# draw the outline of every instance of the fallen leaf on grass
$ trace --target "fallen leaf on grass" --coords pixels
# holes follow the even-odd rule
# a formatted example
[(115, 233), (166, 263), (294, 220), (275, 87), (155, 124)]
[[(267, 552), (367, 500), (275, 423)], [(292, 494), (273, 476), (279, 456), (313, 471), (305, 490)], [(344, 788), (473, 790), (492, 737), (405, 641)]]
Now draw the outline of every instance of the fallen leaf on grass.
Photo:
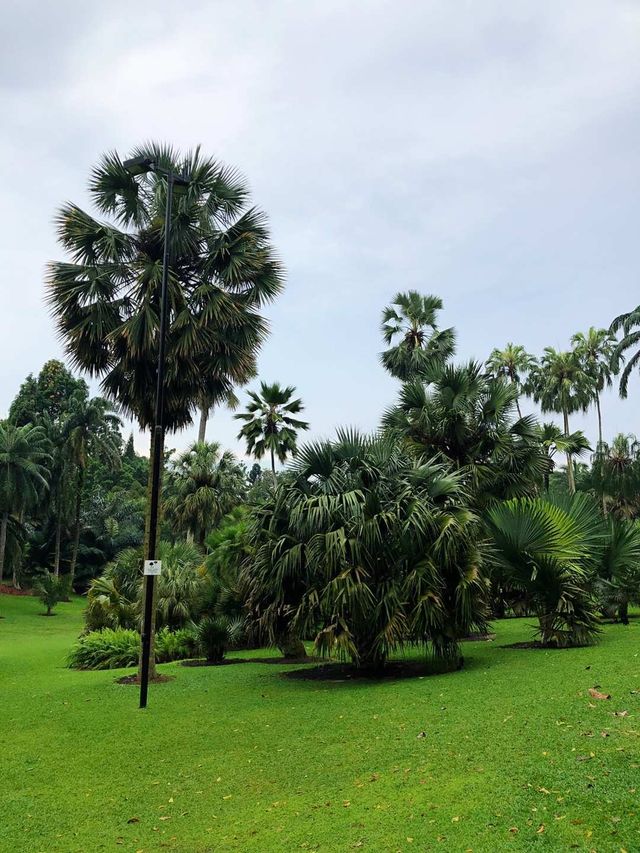
[(613, 713), (614, 716), (619, 717), (627, 717), (629, 714), (628, 710), (623, 710), (621, 711), (617, 711)]
[(587, 691), (592, 698), (600, 700), (607, 700), (611, 699), (611, 695), (600, 692), (594, 688), (591, 688)]
[(545, 829), (545, 825), (541, 823), (537, 830), (537, 834), (541, 834), (544, 833)]
[(159, 820), (164, 821), (166, 821), (170, 819), (170, 816), (161, 816), (160, 815)]
[(510, 833), (515, 834), (519, 832), (519, 828), (514, 826), (509, 829), (509, 831)]
[(138, 823), (140, 822), (140, 818), (136, 816), (134, 816), (127, 820), (128, 825), (129, 824), (133, 824)]
[(426, 733), (425, 731), (421, 731), (416, 737), (418, 738), (416, 739), (421, 739), (426, 738)]

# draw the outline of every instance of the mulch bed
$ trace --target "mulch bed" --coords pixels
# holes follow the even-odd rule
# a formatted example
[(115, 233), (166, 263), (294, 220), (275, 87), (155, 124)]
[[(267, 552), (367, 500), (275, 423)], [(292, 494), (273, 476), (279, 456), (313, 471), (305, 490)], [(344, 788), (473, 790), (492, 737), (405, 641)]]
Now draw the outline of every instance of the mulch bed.
[[(134, 675), (124, 676), (120, 678), (116, 679), (116, 683), (126, 685), (140, 685), (140, 680), (137, 674)], [(155, 684), (164, 683), (175, 680), (175, 676), (160, 675), (154, 679), (150, 679), (150, 683)]]
[(576, 645), (572, 646), (562, 647), (551, 645), (544, 645), (538, 641), (530, 641), (526, 642), (520, 642), (499, 646), (499, 648), (510, 649), (523, 649), (549, 651), (563, 651), (578, 648), (584, 648), (588, 647), (588, 644)]
[(189, 667), (206, 666), (219, 666), (231, 664), (250, 663), (287, 665), (299, 665), (307, 663), (317, 663), (321, 661), (321, 658), (308, 657), (304, 658), (290, 658), (268, 657), (259, 658), (233, 658), (225, 659), (219, 662), (209, 662), (203, 659), (193, 659), (182, 661), (180, 665)]
[[(300, 680), (340, 682), (359, 679), (380, 681), (410, 678), (420, 678), (443, 673), (433, 666), (419, 661), (392, 661), (386, 665), (382, 671), (358, 668), (351, 664), (337, 663), (330, 663), (306, 669), (300, 669), (280, 674), (285, 678)], [(458, 668), (462, 668), (462, 663)]]
[(18, 589), (12, 586), (5, 584), (0, 584), (0, 594), (20, 596), (33, 596), (33, 591), (29, 589)]

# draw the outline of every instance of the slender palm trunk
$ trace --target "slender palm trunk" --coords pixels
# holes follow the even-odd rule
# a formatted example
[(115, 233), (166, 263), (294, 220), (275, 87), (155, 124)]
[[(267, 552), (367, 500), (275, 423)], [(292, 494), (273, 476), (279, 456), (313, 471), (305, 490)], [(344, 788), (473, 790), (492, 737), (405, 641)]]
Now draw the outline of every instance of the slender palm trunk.
[[(568, 452), (566, 453), (567, 463), (567, 470), (569, 495), (575, 494), (576, 489), (574, 475), (572, 454)], [(565, 406), (563, 410), (564, 427), (565, 435), (569, 436), (569, 425), (568, 412)]]
[(270, 450), (271, 462), (271, 464), (273, 476), (275, 482), (276, 476), (275, 459), (273, 447)]
[(57, 578), (59, 576), (61, 549), (61, 532), (62, 524), (61, 519), (57, 516), (56, 523), (56, 527), (54, 551), (54, 573)]
[(205, 441), (207, 424), (209, 415), (209, 410), (203, 405), (200, 411), (200, 416), (198, 436), (198, 442), (202, 443)]
[(78, 555), (80, 534), (80, 522), (82, 499), (82, 495), (84, 484), (84, 468), (80, 466), (78, 472), (76, 487), (76, 495), (74, 525), (74, 532), (71, 561), (70, 565), (69, 584), (70, 591), (72, 592)]
[(522, 419), (522, 414), (519, 402), (519, 396), (516, 396), (515, 401), (519, 420), (520, 419)]
[(2, 517), (0, 523), (0, 585), (3, 580), (6, 545), (7, 539), (8, 519), (9, 515), (8, 511), (2, 512)]
[(516, 390), (515, 402), (519, 420), (522, 418), (522, 413), (520, 407), (519, 401), (518, 384), (514, 374), (510, 369), (509, 373), (511, 382)]
[[(157, 604), (157, 592), (158, 584), (155, 582), (153, 592), (153, 603), (151, 617), (151, 624), (148, 628), (151, 632), (151, 638), (149, 664), (149, 680), (157, 680), (158, 676), (155, 657), (155, 628)], [(149, 472), (145, 524), (144, 549), (144, 555), (148, 554), (150, 541), (150, 515), (152, 484), (152, 463)], [(153, 459), (155, 451), (155, 431), (152, 427), (150, 446), (150, 463)], [(141, 602), (144, 609), (144, 604), (149, 577), (145, 576), (143, 580), (143, 584)], [(140, 678), (142, 669), (142, 647), (139, 658), (138, 678)], [(160, 489), (162, 485), (162, 471), (164, 466), (162, 464), (160, 478)], [(159, 535), (160, 523), (158, 525), (157, 538)], [(161, 454), (165, 451), (162, 446)]]
[(602, 420), (600, 400), (599, 392), (597, 390), (595, 394), (595, 399), (597, 411), (598, 419), (598, 423), (599, 449), (602, 445), (603, 441)]

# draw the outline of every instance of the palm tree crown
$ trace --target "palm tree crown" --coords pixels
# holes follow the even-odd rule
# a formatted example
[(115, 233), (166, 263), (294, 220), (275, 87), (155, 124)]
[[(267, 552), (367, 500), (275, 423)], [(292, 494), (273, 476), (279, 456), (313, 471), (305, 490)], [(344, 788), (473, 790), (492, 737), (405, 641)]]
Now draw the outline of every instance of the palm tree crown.
[[(523, 381), (535, 364), (535, 359), (523, 347), (509, 342), (503, 350), (494, 349), (487, 360), (487, 369), (496, 376), (506, 376), (519, 392)], [(516, 405), (519, 417), (522, 417), (518, 396), (516, 396)]]
[[(612, 362), (616, 372), (626, 352), (636, 347), (640, 342), (640, 305), (631, 311), (620, 315), (613, 320), (608, 331), (614, 336), (622, 331), (622, 336), (614, 349)], [(619, 390), (621, 398), (626, 398), (628, 393), (628, 385), (629, 379), (634, 370), (640, 365), (640, 348), (638, 348), (629, 359), (620, 375)]]
[[(276, 296), (282, 285), (281, 271), (269, 243), (264, 214), (249, 206), (246, 186), (234, 171), (200, 155), (199, 148), (183, 157), (169, 147), (150, 144), (135, 150), (133, 155), (149, 157), (165, 169), (190, 175), (188, 189), (174, 200), (169, 281), (169, 320), (165, 393), (165, 423), (169, 430), (190, 424), (193, 410), (201, 401), (215, 402), (253, 374), (256, 353), (268, 327), (256, 309)], [(153, 172), (135, 179), (125, 170), (117, 153), (106, 154), (90, 178), (90, 193), (99, 213), (110, 217), (111, 222), (100, 221), (73, 204), (66, 204), (57, 215), (58, 235), (71, 260), (49, 265), (48, 300), (66, 349), (76, 366), (102, 378), (103, 392), (144, 427), (152, 426), (159, 321), (166, 190), (166, 180)]]
[(37, 504), (43, 492), (48, 488), (50, 456), (50, 444), (43, 428), (29, 424), (20, 427), (10, 423), (0, 422), (0, 583), (3, 577), (5, 554), (10, 521), (13, 527), (21, 524), (24, 513)]
[(383, 366), (394, 376), (404, 381), (417, 376), (427, 377), (432, 368), (443, 365), (455, 352), (455, 332), (453, 328), (439, 330), (436, 322), (437, 312), (443, 308), (443, 302), (438, 296), (424, 295), (412, 290), (405, 293), (398, 293), (391, 304), (384, 309), (381, 328), (384, 340), (391, 348), (380, 355)]
[[(533, 366), (525, 386), (525, 391), (539, 403), (543, 412), (557, 412), (563, 415), (564, 435), (570, 435), (569, 422), (569, 414), (578, 411), (586, 411), (593, 398), (593, 382), (575, 351), (562, 352), (547, 346), (540, 361)], [(571, 451), (567, 451), (567, 471), (570, 494), (576, 491)]]
[(582, 333), (576, 333), (571, 339), (576, 354), (586, 374), (590, 377), (593, 387), (593, 397), (596, 405), (598, 418), (598, 441), (600, 445), (603, 440), (600, 394), (604, 388), (612, 386), (612, 375), (618, 371), (613, 358), (616, 342), (615, 337), (607, 330), (590, 327), (586, 335)]
[(302, 400), (293, 398), (296, 389), (292, 386), (282, 387), (277, 382), (270, 385), (262, 381), (259, 392), (249, 392), (250, 401), (245, 412), (237, 414), (234, 417), (245, 422), (237, 437), (246, 439), (247, 451), (258, 459), (262, 458), (268, 450), (270, 454), (273, 474), (275, 475), (275, 456), (283, 464), (288, 456), (297, 452), (297, 430), (307, 430), (309, 426), (307, 422), (291, 417), (304, 409)]

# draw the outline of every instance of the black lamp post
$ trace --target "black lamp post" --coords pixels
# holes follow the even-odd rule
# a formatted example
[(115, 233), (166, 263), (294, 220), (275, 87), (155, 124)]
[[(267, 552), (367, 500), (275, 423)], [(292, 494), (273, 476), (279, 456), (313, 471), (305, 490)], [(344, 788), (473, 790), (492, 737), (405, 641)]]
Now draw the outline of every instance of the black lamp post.
[[(156, 545), (164, 439), (164, 393), (166, 338), (168, 319), (168, 278), (170, 258), (171, 217), (174, 188), (187, 188), (189, 179), (159, 166), (153, 159), (142, 156), (130, 159), (123, 163), (124, 168), (132, 175), (139, 175), (152, 171), (165, 177), (167, 182), (161, 291), (160, 298), (160, 316), (154, 425), (153, 457), (151, 461), (151, 501), (149, 519), (149, 538), (148, 551), (145, 557), (148, 562), (156, 559)], [(142, 648), (140, 694), (140, 708), (146, 708), (148, 688), (151, 642), (154, 624), (153, 615), (154, 583), (156, 577), (152, 574), (145, 574), (144, 612), (142, 630)]]

